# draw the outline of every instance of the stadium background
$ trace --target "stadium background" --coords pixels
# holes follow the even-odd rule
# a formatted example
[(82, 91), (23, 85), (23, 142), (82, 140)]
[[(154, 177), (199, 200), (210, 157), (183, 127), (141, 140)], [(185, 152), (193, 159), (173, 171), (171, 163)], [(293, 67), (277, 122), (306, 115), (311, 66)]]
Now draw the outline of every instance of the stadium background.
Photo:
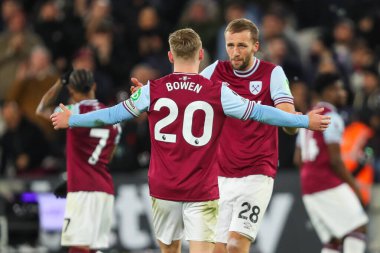
[[(380, 253), (380, 237), (379, 230), (380, 196), (378, 192), (380, 176), (380, 79), (379, 75), (380, 37), (380, 0), (323, 0), (319, 1), (297, 0), (280, 1), (166, 0), (69, 0), (26, 0), (20, 1), (2, 0), (0, 27), (0, 200), (0, 252), (59, 252), (59, 220), (64, 202), (55, 201), (50, 192), (61, 181), (65, 167), (65, 131), (54, 132), (49, 123), (33, 114), (43, 94), (69, 66), (88, 69), (94, 72), (99, 100), (111, 106), (129, 96), (130, 76), (138, 77), (142, 82), (170, 73), (172, 68), (167, 60), (167, 35), (176, 28), (191, 27), (200, 34), (207, 56), (201, 67), (206, 66), (217, 59), (226, 59), (223, 34), (226, 23), (235, 18), (247, 17), (259, 25), (261, 46), (258, 57), (282, 66), (287, 74), (298, 111), (306, 112), (314, 97), (311, 91), (316, 73), (336, 71), (342, 75), (349, 95), (349, 105), (341, 111), (347, 124), (360, 121), (370, 128), (371, 136), (354, 153), (356, 163), (368, 165), (374, 177), (372, 187), (375, 191), (367, 209), (371, 216), (369, 253)], [(151, 232), (149, 218), (149, 201), (146, 190), (146, 169), (149, 163), (149, 138), (146, 117), (123, 123), (123, 134), (113, 161), (110, 167), (118, 186), (112, 252), (154, 252), (156, 248)], [(275, 184), (276, 188), (257, 243), (251, 251), (260, 253), (318, 252), (320, 245), (307, 219), (300, 199), (298, 174), (292, 162), (294, 137), (284, 135), (280, 130), (280, 172)], [(62, 92), (58, 101), (68, 102), (68, 92)]]

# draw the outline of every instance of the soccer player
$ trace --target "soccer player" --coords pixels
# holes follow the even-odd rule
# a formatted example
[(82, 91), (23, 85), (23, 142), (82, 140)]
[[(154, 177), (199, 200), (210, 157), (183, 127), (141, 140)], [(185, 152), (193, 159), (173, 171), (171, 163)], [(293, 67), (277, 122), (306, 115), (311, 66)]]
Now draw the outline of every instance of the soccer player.
[[(114, 195), (114, 187), (112, 178), (107, 167), (119, 138), (122, 128), (117, 124), (112, 126), (105, 126), (94, 128), (71, 128), (67, 130), (66, 150), (67, 172), (67, 201), (62, 232), (61, 245), (69, 248), (69, 253), (95, 253), (97, 249), (107, 248), (113, 215)], [(81, 69), (65, 75), (52, 86), (43, 97), (37, 109), (37, 114), (49, 118), (55, 107), (55, 99), (62, 88), (66, 86), (74, 103), (68, 107), (72, 115), (81, 114), (106, 107), (95, 99), (95, 85), (92, 72)], [(61, 188), (59, 194), (63, 194)]]
[(321, 253), (365, 253), (365, 226), (368, 222), (368, 218), (360, 203), (360, 191), (353, 176), (346, 169), (342, 160), (340, 145), (344, 128), (344, 122), (337, 112), (337, 108), (345, 104), (346, 96), (342, 81), (338, 74), (320, 74), (316, 80), (316, 91), (320, 97), (320, 101), (314, 108), (324, 108), (324, 114), (331, 116), (332, 121), (331, 126), (323, 133), (317, 133), (301, 129), (297, 138), (297, 145), (295, 153), (295, 162), (300, 165), (301, 171), (301, 180), (303, 200), (305, 207), (313, 225), (320, 239), (324, 245)]
[(198, 34), (191, 29), (180, 29), (169, 36), (170, 51), (168, 53), (169, 61), (174, 64), (174, 73), (159, 79), (150, 81), (136, 92), (127, 100), (113, 107), (86, 114), (73, 115), (62, 105), (63, 112), (53, 114), (51, 118), (55, 129), (80, 126), (89, 127), (111, 124), (139, 116), (142, 112), (147, 111), (150, 129), (152, 148), (150, 166), (148, 175), (150, 192), (152, 198), (153, 220), (153, 226), (162, 252), (180, 252), (180, 240), (185, 234), (185, 239), (190, 241), (190, 252), (212, 252), (214, 247), (214, 237), (215, 227), (218, 210), (218, 201), (219, 195), (217, 177), (218, 170), (212, 165), (215, 161), (221, 131), (225, 122), (226, 115), (242, 120), (253, 119), (271, 124), (296, 127), (308, 127), (313, 130), (323, 130), (328, 126), (329, 118), (320, 116), (318, 111), (314, 111), (308, 115), (294, 115), (244, 99), (235, 93), (226, 86), (209, 80), (197, 74), (200, 62), (203, 58), (203, 51), (201, 41)]
[[(248, 253), (252, 242), (256, 239), (263, 217), (269, 203), (272, 194), (274, 181), (278, 165), (278, 132), (277, 127), (256, 121), (242, 121), (227, 117), (221, 136), (218, 152), (218, 158), (215, 165), (219, 171), (219, 185), (220, 193), (219, 208), (220, 212), (217, 224), (216, 246), (215, 253), (232, 252), (241, 252)], [(259, 31), (255, 24), (244, 18), (231, 21), (225, 29), (225, 40), (229, 61), (217, 61), (202, 71), (201, 75), (213, 81), (220, 81), (243, 97), (259, 104), (275, 107), (290, 113), (295, 113), (293, 98), (289, 89), (288, 81), (282, 68), (271, 63), (259, 59), (254, 56), (259, 49)], [(285, 128), (286, 133), (295, 134), (298, 129), (292, 128)]]

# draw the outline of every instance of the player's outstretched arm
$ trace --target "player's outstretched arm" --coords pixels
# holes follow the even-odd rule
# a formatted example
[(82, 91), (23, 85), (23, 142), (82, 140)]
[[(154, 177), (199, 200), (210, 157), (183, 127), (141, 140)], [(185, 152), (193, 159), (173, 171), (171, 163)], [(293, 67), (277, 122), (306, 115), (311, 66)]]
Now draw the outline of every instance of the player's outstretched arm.
[(307, 128), (311, 130), (318, 131), (323, 131), (329, 126), (330, 122), (330, 117), (328, 116), (322, 115), (319, 113), (323, 112), (323, 108), (317, 109), (312, 111), (307, 115), (301, 115), (291, 114), (272, 107), (258, 104), (255, 105), (250, 116), (251, 119), (267, 124), (285, 127), (298, 127)]
[(131, 113), (126, 110), (123, 104), (125, 102), (122, 102), (112, 107), (103, 109), (83, 114), (72, 115), (71, 111), (62, 104), (60, 104), (61, 112), (53, 113), (50, 117), (55, 130), (62, 129), (70, 127), (97, 127), (105, 125), (112, 125), (120, 122), (124, 120), (128, 120), (134, 117)]
[(320, 109), (312, 111), (307, 115), (291, 114), (270, 106), (262, 105), (246, 99), (240, 96), (227, 87), (222, 85), (221, 96), (221, 102), (225, 115), (244, 120), (250, 119), (272, 125), (286, 127), (298, 127), (321, 131), (325, 130), (328, 126), (330, 122), (330, 116), (319, 115), (323, 110)]

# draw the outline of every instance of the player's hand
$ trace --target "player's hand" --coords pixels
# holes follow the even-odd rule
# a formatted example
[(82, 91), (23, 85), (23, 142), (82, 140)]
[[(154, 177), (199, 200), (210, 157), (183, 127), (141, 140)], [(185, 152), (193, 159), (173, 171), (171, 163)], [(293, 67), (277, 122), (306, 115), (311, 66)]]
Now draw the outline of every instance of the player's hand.
[(322, 115), (321, 114), (324, 110), (324, 108), (321, 108), (310, 111), (308, 114), (309, 120), (309, 125), (308, 129), (315, 131), (322, 131), (326, 130), (330, 123), (331, 119), (331, 117), (330, 116)]
[(132, 82), (134, 86), (131, 86), (130, 90), (132, 95), (134, 93), (144, 85), (136, 78), (133, 78), (132, 76), (131, 81)]
[(67, 181), (65, 181), (63, 182), (57, 186), (54, 190), (54, 192), (53, 192), (57, 199), (58, 198), (66, 198), (67, 196)]
[(58, 112), (54, 113), (50, 116), (51, 121), (55, 130), (66, 128), (70, 127), (69, 126), (68, 122), (71, 115), (71, 111), (61, 103), (59, 106), (61, 108), (62, 112)]

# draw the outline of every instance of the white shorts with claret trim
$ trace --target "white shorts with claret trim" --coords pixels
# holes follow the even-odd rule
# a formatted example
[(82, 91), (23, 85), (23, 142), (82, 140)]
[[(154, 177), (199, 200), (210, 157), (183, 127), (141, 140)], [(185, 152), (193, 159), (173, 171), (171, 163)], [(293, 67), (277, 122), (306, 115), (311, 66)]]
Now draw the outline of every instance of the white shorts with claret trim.
[(219, 204), (219, 214), (216, 231), (216, 242), (227, 243), (228, 233), (231, 231), (237, 232), (245, 236), (252, 241), (255, 240), (265, 212), (268, 206), (272, 193), (274, 180), (270, 177), (262, 175), (252, 175), (247, 177), (237, 178), (218, 177), (220, 195)]
[(315, 229), (320, 239), (323, 243), (327, 243), (333, 238), (341, 238), (350, 232), (361, 226), (365, 225), (368, 221), (368, 218), (357, 197), (348, 185), (344, 183), (334, 188), (310, 194), (306, 194), (303, 196), (303, 200), (306, 210)]
[(111, 229), (113, 214), (114, 196), (103, 192), (68, 192), (67, 197), (66, 206), (63, 226), (62, 231), (61, 246), (86, 246), (92, 249), (101, 249), (108, 248), (110, 231)]
[(187, 241), (215, 242), (215, 228), (218, 212), (218, 201), (216, 200), (200, 202), (182, 202), (163, 200), (152, 197), (153, 226), (155, 231), (156, 238), (164, 244), (169, 245), (176, 240), (181, 240), (184, 236)]

